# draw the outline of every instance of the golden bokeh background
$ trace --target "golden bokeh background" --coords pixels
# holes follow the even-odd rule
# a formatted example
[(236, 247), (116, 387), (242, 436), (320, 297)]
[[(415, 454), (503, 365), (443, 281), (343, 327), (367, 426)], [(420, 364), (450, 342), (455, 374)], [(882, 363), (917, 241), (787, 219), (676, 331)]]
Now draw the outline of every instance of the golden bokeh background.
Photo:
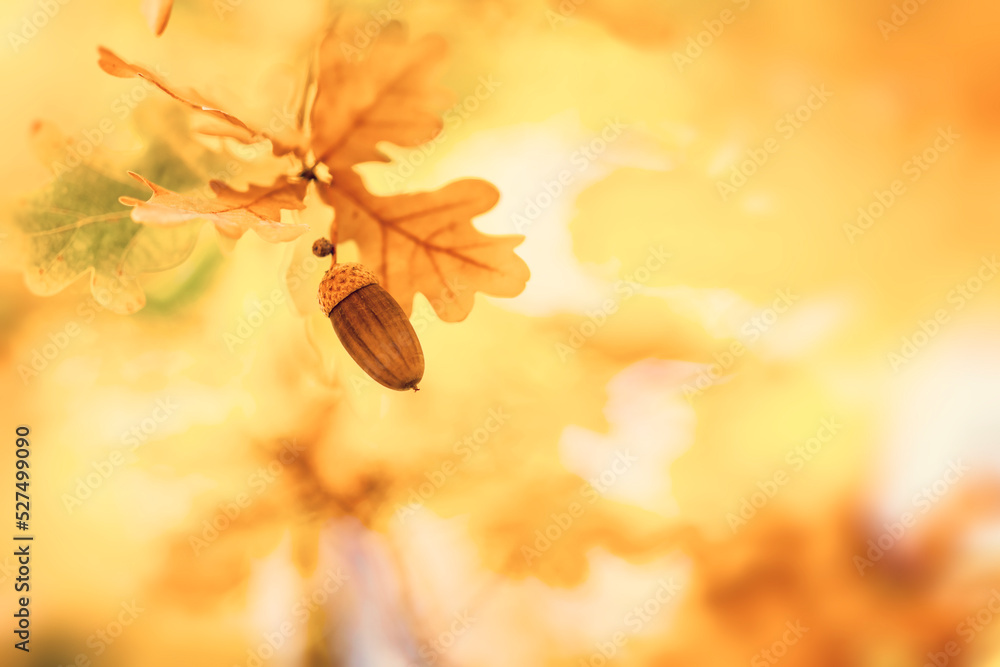
[[(148, 305), (131, 317), (103, 311), (82, 278), (55, 296), (36, 296), (25, 286), (23, 239), (11, 221), (20, 198), (45, 186), (52, 174), (32, 153), (28, 131), (39, 118), (112, 157), (143, 149), (145, 128), (169, 127), (178, 110), (138, 81), (110, 78), (95, 65), (101, 43), (261, 123), (284, 114), (322, 29), (346, 4), (257, 0), (178, 0), (163, 37), (151, 35), (136, 0), (8, 0), (0, 10), (3, 143), (0, 332), (3, 514), (13, 524), (15, 426), (32, 428), (31, 653), (13, 650), (15, 558), (0, 555), (0, 664), (39, 667), (523, 665), (751, 665), (887, 667), (1000, 664), (1000, 283), (997, 265), (1000, 163), (1000, 6), (975, 1), (868, 0), (398, 0), (348, 5), (447, 38), (453, 55), (443, 81), (456, 93), (439, 140), (421, 149), (386, 148), (397, 161), (358, 169), (375, 193), (430, 189), (466, 175), (491, 180), (502, 192), (501, 204), (475, 222), (483, 232), (526, 236), (518, 251), (533, 271), (525, 293), (510, 300), (480, 297), (466, 322), (442, 324), (419, 296), (412, 319), (426, 353), (427, 371), (419, 394), (395, 394), (371, 382), (344, 353), (312, 296), (324, 268), (307, 251), (331, 217), (315, 200), (298, 218), (314, 228), (298, 243), (271, 246), (252, 235), (228, 245), (206, 224), (192, 257), (175, 269), (142, 277)], [(223, 176), (237, 188), (257, 173), (243, 167)]]

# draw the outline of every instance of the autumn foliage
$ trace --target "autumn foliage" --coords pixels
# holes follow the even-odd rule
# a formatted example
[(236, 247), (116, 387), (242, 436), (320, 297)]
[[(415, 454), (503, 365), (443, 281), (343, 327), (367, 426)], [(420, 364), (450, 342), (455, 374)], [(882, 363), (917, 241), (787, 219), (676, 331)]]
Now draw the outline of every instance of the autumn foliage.
[[(32, 610), (40, 650), (22, 664), (166, 667), (388, 665), (581, 665), (991, 666), (1000, 654), (1000, 575), (996, 551), (1000, 307), (996, 183), (999, 139), (997, 8), (975, 3), (622, 0), (445, 0), (318, 2), (98, 0), (64, 4), (38, 28), (35, 3), (10, 4), (16, 44), (0, 60), (10, 90), (0, 240), (0, 366), (5, 372), (3, 423), (31, 425), (37, 580)], [(125, 607), (138, 616), (118, 635)]]

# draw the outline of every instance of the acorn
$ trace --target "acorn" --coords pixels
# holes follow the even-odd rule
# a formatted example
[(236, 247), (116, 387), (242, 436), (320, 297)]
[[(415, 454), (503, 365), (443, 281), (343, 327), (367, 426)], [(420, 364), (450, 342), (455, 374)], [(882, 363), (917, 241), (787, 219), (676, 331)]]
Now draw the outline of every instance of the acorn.
[(424, 359), (422, 349), (414, 329), (401, 307), (391, 295), (378, 284), (376, 276), (361, 264), (346, 263), (334, 265), (325, 275), (319, 286), (319, 303), (328, 316), (339, 339), (352, 358), (373, 379), (384, 386), (397, 391), (415, 390), (424, 373)]

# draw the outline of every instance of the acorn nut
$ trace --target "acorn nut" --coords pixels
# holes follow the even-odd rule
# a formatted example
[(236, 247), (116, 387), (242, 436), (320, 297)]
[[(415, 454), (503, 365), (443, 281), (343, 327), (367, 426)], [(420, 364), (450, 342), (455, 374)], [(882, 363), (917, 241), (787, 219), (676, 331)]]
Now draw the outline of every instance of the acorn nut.
[(424, 373), (424, 359), (422, 349), (414, 329), (400, 306), (390, 294), (378, 284), (376, 276), (361, 264), (335, 264), (325, 275), (319, 287), (319, 303), (330, 319), (337, 336), (349, 354), (366, 373), (385, 387), (400, 391), (411, 389), (415, 390)]

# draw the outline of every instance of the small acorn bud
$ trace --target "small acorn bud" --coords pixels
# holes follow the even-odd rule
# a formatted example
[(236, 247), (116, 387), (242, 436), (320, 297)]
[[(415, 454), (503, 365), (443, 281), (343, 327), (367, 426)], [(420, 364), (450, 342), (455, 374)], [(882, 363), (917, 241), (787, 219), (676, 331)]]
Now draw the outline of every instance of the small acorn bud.
[(315, 257), (325, 257), (331, 255), (335, 252), (335, 247), (327, 238), (319, 238), (314, 243), (312, 247), (312, 252)]
[(420, 343), (412, 326), (401, 307), (388, 292), (378, 285), (376, 276), (361, 264), (335, 264), (325, 275), (319, 287), (319, 301), (324, 313), (330, 317), (337, 336), (349, 354), (368, 375), (384, 386), (400, 391), (416, 388), (424, 373), (424, 359)]

